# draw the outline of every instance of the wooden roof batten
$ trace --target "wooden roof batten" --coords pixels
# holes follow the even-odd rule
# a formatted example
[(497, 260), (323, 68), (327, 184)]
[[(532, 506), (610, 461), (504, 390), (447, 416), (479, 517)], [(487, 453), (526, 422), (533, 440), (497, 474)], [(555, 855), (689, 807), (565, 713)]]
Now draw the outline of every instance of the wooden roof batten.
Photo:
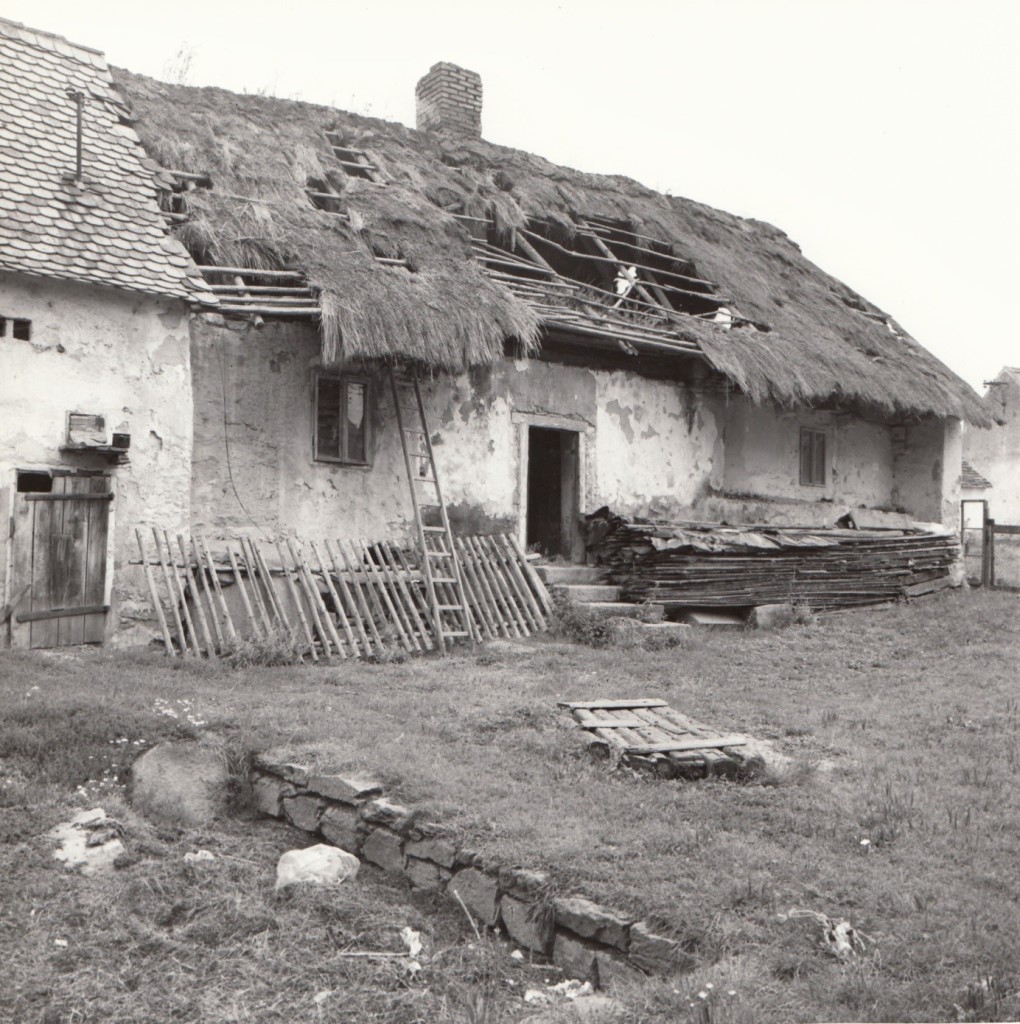
[[(472, 251), (488, 276), (531, 305), (549, 328), (612, 343), (629, 355), (637, 355), (643, 349), (658, 356), (668, 353), (705, 358), (699, 342), (681, 337), (678, 332), (684, 318), (709, 324), (729, 299), (717, 293), (715, 283), (696, 277), (674, 273), (679, 280), (711, 290), (697, 291), (679, 288), (660, 280), (656, 275), (673, 273), (651, 268), (612, 251), (602, 231), (610, 231), (610, 222), (597, 228), (590, 220), (579, 219), (577, 235), (589, 240), (595, 252), (587, 253), (568, 249), (553, 240), (524, 227), (512, 231), (510, 244), (503, 248), (473, 234), (470, 240)], [(610, 266), (618, 274), (633, 265), (644, 278), (622, 298), (596, 288), (585, 286), (560, 274), (538, 249), (535, 243), (546, 245), (566, 255)], [(670, 292), (716, 305), (716, 309), (705, 313), (692, 313), (676, 307), (667, 297)], [(659, 252), (634, 244), (630, 248), (693, 267), (690, 261), (674, 255), (667, 244), (657, 239), (646, 239), (666, 251)], [(450, 213), (454, 216), (495, 229), (493, 221)], [(734, 315), (732, 323), (751, 324)], [(623, 299), (627, 304), (626, 312), (620, 309)], [(612, 230), (627, 230), (614, 225)]]
[[(706, 316), (678, 310), (668, 297), (669, 292), (723, 304), (712, 282), (660, 268), (653, 269), (613, 250), (614, 244), (694, 268), (690, 261), (674, 255), (666, 242), (639, 236), (662, 252), (637, 244), (638, 235), (608, 220), (578, 219), (577, 233), (594, 251), (569, 250), (548, 237), (525, 228), (513, 231), (511, 250), (471, 235), (471, 251), (487, 276), (533, 307), (550, 330), (577, 336), (587, 344), (610, 347), (632, 357), (644, 352), (660, 357), (671, 354), (705, 358), (698, 342), (677, 335), (676, 317), (687, 317), (705, 322)], [(263, 269), (205, 264), (198, 267), (217, 303), (212, 309), (227, 317), (248, 319), (260, 328), (267, 319), (313, 321), (322, 317), (321, 300), (300, 268)], [(535, 246), (535, 241), (568, 255), (607, 266), (619, 274), (634, 266), (641, 277), (625, 296), (614, 298), (611, 293), (584, 286), (560, 274)], [(166, 168), (168, 208), (161, 211), (170, 228), (189, 220), (185, 196), (193, 189), (213, 189), (212, 175)], [(323, 133), (344, 173), (380, 184), (376, 165), (365, 151), (344, 145), (335, 131)], [(327, 180), (310, 181), (304, 190), (312, 206), (320, 213), (351, 223), (342, 194)], [(449, 215), (464, 224), (494, 229), (493, 220), (447, 209)], [(411, 269), (406, 259), (372, 254), (382, 266)], [(695, 292), (658, 279), (657, 274), (711, 290)], [(635, 238), (634, 243), (614, 237), (622, 232)], [(619, 309), (626, 300), (627, 311)]]

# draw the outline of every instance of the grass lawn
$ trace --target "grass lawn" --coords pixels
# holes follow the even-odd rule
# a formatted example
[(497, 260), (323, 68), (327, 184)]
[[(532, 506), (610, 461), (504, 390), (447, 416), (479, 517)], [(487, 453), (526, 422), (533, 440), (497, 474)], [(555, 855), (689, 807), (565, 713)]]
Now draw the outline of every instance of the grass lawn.
[[(49, 863), (36, 837), (73, 802), (115, 802), (121, 770), (140, 749), (171, 733), (212, 735), (234, 754), (276, 747), (323, 766), (372, 771), (406, 801), (425, 805), (461, 837), (505, 860), (550, 871), (558, 888), (643, 914), (680, 936), (701, 966), (687, 979), (640, 984), (620, 993), (637, 1021), (691, 1021), (688, 999), (708, 982), (726, 996), (710, 1016), (713, 1022), (1004, 1020), (1020, 1017), (1020, 686), (1020, 596), (971, 590), (880, 611), (841, 614), (776, 633), (699, 633), (688, 650), (593, 650), (550, 640), (401, 663), (234, 671), (219, 665), (181, 665), (154, 653), (0, 653), (0, 830), (5, 923), (25, 930), (28, 909), (46, 902), (47, 935), (87, 933), (90, 973), (126, 985), (119, 964), (130, 953), (136, 1007), (162, 992), (155, 964), (184, 961), (216, 995), (200, 1012), (189, 1002), (174, 1016), (88, 1015), (81, 974), (65, 955), (13, 937), (0, 953), (22, 986), (42, 993), (17, 1020), (42, 1020), (40, 1006), (69, 1007), (63, 1020), (478, 1020), (469, 1000), (492, 978), (514, 978), (499, 949), (458, 947), (455, 975), (437, 971), (428, 987), (382, 978), (382, 1009), (367, 1001), (360, 1017), (308, 1000), (345, 985), (317, 932), (306, 961), (296, 954), (303, 919), (323, 912), (302, 897), (296, 909), (270, 894), (280, 829), (234, 821), (206, 840), (237, 851), (237, 900), (275, 926), (220, 935), (216, 952), (178, 927), (160, 926), (163, 905), (202, 897), (176, 894), (185, 834), (152, 835), (153, 855), (117, 875), (98, 909), (73, 910), (95, 883), (66, 879)], [(751, 732), (787, 759), (757, 783), (679, 783), (614, 771), (585, 758), (581, 736), (554, 704), (557, 699), (663, 697), (679, 710), (727, 731)], [(821, 949), (815, 923), (785, 916), (793, 908), (848, 919), (868, 937), (866, 953), (845, 967)], [(386, 921), (376, 940), (415, 912), (448, 947), (458, 922), (436, 907), (407, 907), (405, 895), (370, 879)], [(486, 1019), (517, 1020), (525, 1011), (514, 987), (500, 983)], [(119, 942), (92, 942), (93, 914), (118, 909)], [(289, 963), (305, 1003), (270, 1007)], [(374, 974), (351, 985), (372, 992)], [(214, 906), (231, 892), (217, 883)], [(159, 942), (184, 943), (171, 955)]]

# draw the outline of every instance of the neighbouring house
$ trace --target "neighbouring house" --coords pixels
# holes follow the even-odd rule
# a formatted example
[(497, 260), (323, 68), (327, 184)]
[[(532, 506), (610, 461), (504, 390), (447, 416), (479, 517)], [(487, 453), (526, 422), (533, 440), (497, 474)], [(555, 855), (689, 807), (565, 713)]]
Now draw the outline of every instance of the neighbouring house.
[(17, 645), (45, 646), (102, 641), (108, 632), (108, 607), (120, 601), (122, 614), (130, 617), (135, 590), (116, 592), (117, 572), (127, 559), (133, 524), (158, 519), (177, 529), (188, 524), (193, 424), (189, 318), (208, 288), (182, 244), (169, 235), (157, 201), (160, 172), (122, 120), (124, 113), (101, 53), (0, 19), (0, 502), (11, 527), (0, 532), (3, 626)]
[(963, 453), (965, 469), (963, 477), (963, 498), (988, 501), (988, 514), (998, 522), (1020, 525), (1020, 367), (1004, 367), (994, 379), (988, 383), (984, 402), (988, 415), (995, 422), (987, 429), (965, 431)]
[[(987, 412), (994, 422), (988, 429), (966, 429), (964, 436), (964, 468), (962, 482), (964, 546), (971, 578), (1008, 586), (1020, 586), (1020, 367), (1004, 367), (992, 381), (987, 382), (984, 402)], [(985, 528), (985, 518), (994, 521), (995, 535), (990, 537)], [(984, 551), (986, 544), (995, 551)]]
[[(418, 84), (418, 129), (306, 103), (163, 83), (104, 65), (99, 55), (0, 21), (0, 39), (11, 54), (0, 70), (5, 112), (0, 207), (0, 314), (9, 325), (32, 321), (32, 338), (0, 337), (0, 472), (13, 509), (30, 505), (28, 489), (85, 469), (106, 474), (117, 514), (108, 551), (106, 636), (138, 637), (145, 632), (145, 592), (128, 555), (129, 530), (154, 522), (220, 536), (257, 530), (314, 537), (402, 535), (410, 529), (408, 476), (388, 377), (390, 366), (419, 375), (435, 458), (455, 530), (507, 533), (553, 557), (583, 558), (579, 516), (606, 505), (622, 513), (713, 520), (831, 524), (850, 508), (904, 512), (914, 519), (956, 525), (960, 498), (961, 424), (991, 422), (978, 396), (883, 312), (806, 260), (794, 242), (776, 228), (653, 191), (627, 178), (586, 174), (481, 140), (481, 80), (453, 64), (437, 63)], [(9, 544), (4, 599), (9, 606), (33, 574)], [(85, 90), (81, 179), (75, 172), (76, 106), (67, 89)], [(51, 531), (47, 559), (60, 561), (77, 543)], [(112, 433), (132, 436), (126, 455)]]

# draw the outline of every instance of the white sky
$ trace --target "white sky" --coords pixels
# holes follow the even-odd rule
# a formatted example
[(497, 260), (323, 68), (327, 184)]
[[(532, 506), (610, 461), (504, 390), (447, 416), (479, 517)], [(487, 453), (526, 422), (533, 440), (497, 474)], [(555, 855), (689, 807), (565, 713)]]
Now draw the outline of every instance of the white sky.
[(1004, 365), (1020, 365), (1020, 340), (1014, 303), (1020, 273), (1020, 63), (1020, 2), (1005, 0), (657, 0), (642, 3), (515, 0), (495, 7), (480, 2), (396, 2), (184, 0), (163, 4), (116, 0), (4, 0), (1, 15), (105, 51), (110, 62), (156, 77), (173, 77), (182, 50), (192, 58), (185, 81), (324, 103), (414, 125), (414, 84), (436, 60), (449, 60), (481, 73), (484, 88), (483, 135), (587, 171), (627, 174), (657, 189), (774, 223), (800, 244), (806, 256), (886, 310), (931, 351), (978, 388)]

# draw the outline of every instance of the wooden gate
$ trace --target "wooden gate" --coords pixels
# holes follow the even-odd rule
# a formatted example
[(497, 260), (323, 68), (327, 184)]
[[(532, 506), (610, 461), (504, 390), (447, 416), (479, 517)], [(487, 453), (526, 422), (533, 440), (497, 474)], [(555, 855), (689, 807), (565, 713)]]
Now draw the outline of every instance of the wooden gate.
[(103, 642), (106, 622), (106, 580), (110, 511), (113, 498), (110, 477), (98, 475), (46, 474), (19, 474), (19, 489), (15, 495), (12, 540), (12, 644), (19, 647), (45, 648)]

